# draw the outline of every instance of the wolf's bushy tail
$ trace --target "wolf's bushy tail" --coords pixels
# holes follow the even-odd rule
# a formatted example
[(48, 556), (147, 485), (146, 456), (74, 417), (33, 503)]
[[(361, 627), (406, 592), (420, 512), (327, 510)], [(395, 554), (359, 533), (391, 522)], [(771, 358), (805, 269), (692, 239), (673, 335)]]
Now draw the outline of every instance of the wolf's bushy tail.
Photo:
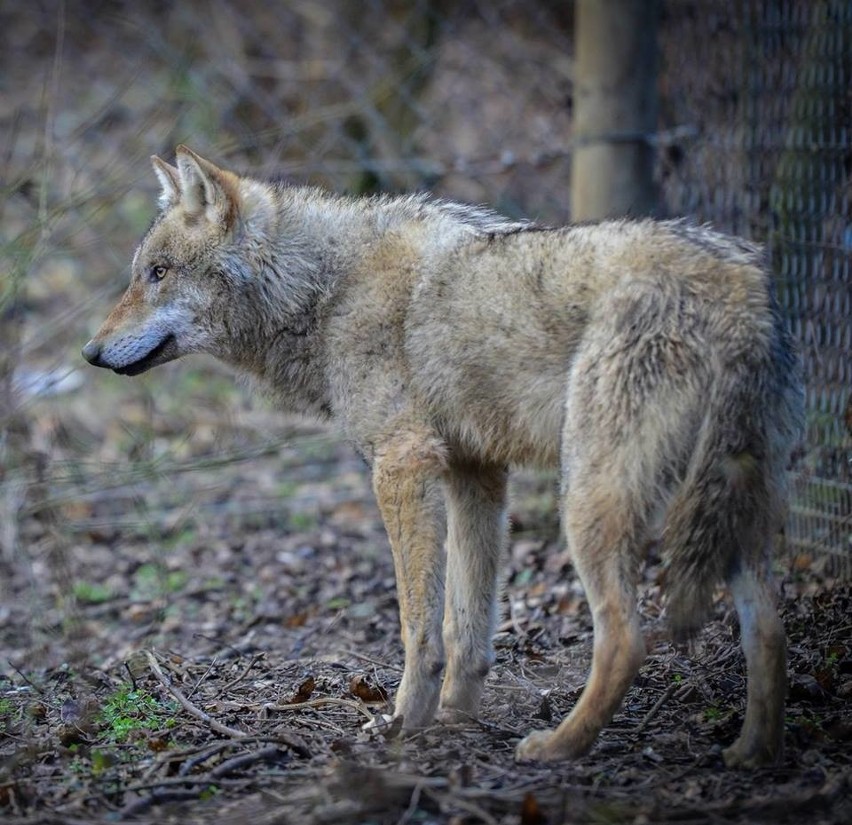
[(764, 565), (773, 534), (780, 529), (786, 504), (786, 469), (799, 426), (801, 400), (796, 377), (796, 365), (785, 335), (781, 334), (770, 358), (751, 360), (719, 371), (709, 393), (702, 424), (682, 482), (678, 486), (668, 506), (663, 531), (663, 552), (666, 563), (667, 614), (675, 638), (687, 639), (703, 625), (711, 606), (713, 590), (721, 580), (730, 578), (742, 565)]

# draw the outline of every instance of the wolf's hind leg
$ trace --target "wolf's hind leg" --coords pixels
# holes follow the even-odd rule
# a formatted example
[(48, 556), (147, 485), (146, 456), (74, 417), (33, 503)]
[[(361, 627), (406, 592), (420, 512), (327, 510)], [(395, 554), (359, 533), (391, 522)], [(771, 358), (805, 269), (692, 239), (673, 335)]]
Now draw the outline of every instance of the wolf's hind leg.
[(493, 662), (492, 639), (496, 620), (498, 567), (506, 539), (506, 471), (501, 467), (451, 464), (445, 484), (448, 524), (446, 598), (443, 631), (447, 668), (440, 700), (440, 718), (446, 721), (463, 720), (477, 710), (485, 678)]
[(588, 752), (600, 731), (612, 718), (645, 658), (646, 652), (636, 608), (637, 548), (642, 545), (641, 532), (629, 501), (619, 501), (618, 491), (603, 488), (591, 489), (579, 485), (572, 491), (566, 506), (566, 528), (569, 545), (592, 611), (594, 627), (593, 661), (590, 674), (579, 700), (567, 718), (554, 731), (534, 731), (519, 743), (515, 756), (520, 760), (534, 759), (544, 761), (573, 758)]
[(724, 752), (725, 763), (730, 767), (752, 768), (776, 762), (782, 756), (786, 683), (786, 640), (783, 626), (775, 606), (775, 596), (767, 563), (752, 567), (744, 565), (731, 576), (729, 583), (740, 622), (742, 648), (745, 654), (747, 671), (747, 701), (744, 722), (739, 738)]
[(402, 638), (405, 649), (405, 668), (395, 701), (395, 717), (403, 717), (405, 729), (419, 728), (430, 722), (437, 708), (444, 658), (441, 625), (443, 611), (445, 518), (440, 481), (447, 465), (444, 444), (427, 431), (412, 428), (398, 431), (391, 439), (377, 448), (373, 471), (373, 485), (392, 549), (396, 577)]

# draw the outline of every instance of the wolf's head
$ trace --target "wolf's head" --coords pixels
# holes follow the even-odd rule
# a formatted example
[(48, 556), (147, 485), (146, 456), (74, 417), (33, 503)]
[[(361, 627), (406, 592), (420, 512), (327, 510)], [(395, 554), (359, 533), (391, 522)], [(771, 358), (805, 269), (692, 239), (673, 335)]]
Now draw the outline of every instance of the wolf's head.
[(155, 157), (151, 159), (162, 188), (160, 199), (161, 211), (134, 254), (130, 286), (97, 333), (81, 352), (92, 365), (109, 368), (120, 374), (134, 375), (189, 353), (203, 351), (227, 357), (228, 322), (235, 291), (246, 278), (235, 252), (239, 235), (244, 234), (247, 222), (261, 220), (267, 205), (262, 201), (269, 197), (261, 185), (214, 166), (184, 146), (178, 146), (176, 168)]

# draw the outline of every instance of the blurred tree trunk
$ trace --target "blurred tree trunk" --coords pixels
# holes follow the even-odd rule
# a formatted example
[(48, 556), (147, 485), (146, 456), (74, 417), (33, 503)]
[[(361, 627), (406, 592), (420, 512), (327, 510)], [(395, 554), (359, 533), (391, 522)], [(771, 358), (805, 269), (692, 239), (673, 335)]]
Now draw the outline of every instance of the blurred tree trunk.
[(659, 201), (653, 175), (655, 149), (649, 139), (657, 128), (657, 48), (658, 0), (575, 0), (575, 36), (574, 149), (572, 166), (571, 207), (573, 220), (586, 220), (617, 216), (657, 214)]

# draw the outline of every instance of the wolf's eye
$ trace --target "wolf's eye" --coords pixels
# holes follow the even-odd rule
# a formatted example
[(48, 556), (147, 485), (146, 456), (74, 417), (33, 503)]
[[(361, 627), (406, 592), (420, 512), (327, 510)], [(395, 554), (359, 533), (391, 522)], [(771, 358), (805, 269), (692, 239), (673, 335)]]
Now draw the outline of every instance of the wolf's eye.
[(149, 272), (150, 280), (153, 281), (161, 281), (166, 275), (168, 270), (166, 266), (160, 265), (155, 265), (150, 268)]

